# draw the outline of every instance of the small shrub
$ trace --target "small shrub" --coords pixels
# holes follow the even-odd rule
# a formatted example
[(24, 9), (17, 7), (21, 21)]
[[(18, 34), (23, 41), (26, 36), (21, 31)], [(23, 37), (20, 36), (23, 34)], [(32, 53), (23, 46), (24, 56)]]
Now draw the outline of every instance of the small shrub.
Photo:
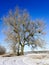
[(0, 55), (5, 54), (6, 50), (5, 47), (4, 47), (0, 45)]

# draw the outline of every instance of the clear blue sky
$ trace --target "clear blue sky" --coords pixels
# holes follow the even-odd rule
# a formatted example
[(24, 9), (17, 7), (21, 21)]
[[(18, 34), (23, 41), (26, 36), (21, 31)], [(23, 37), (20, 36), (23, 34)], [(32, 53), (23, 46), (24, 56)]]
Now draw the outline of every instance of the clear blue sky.
[[(47, 35), (45, 36), (46, 42), (48, 42), (47, 46), (49, 50), (49, 0), (0, 0), (0, 17), (1, 17), (6, 14), (9, 10), (9, 9), (13, 9), (17, 6), (19, 6), (19, 8), (26, 9), (27, 9), (30, 14), (31, 15), (33, 19), (38, 19), (36, 18), (41, 19), (42, 19), (46, 22), (47, 28), (46, 27)], [(2, 40), (4, 40), (4, 36), (2, 32), (0, 32), (0, 39), (0, 43), (4, 45), (4, 46), (7, 45), (2, 43), (6, 43)], [(0, 31), (3, 29), (3, 25), (2, 27), (3, 22), (1, 20), (0, 23)]]

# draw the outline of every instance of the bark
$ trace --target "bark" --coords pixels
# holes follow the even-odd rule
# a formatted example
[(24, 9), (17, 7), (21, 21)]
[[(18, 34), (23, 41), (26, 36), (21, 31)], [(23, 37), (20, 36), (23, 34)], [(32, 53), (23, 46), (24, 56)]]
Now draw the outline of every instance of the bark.
[(24, 55), (24, 46), (22, 44), (21, 49), (21, 55)]
[(18, 48), (17, 55), (18, 57), (20, 55), (19, 50)]
[(18, 57), (20, 55), (19, 50), (19, 46), (18, 44), (17, 55)]

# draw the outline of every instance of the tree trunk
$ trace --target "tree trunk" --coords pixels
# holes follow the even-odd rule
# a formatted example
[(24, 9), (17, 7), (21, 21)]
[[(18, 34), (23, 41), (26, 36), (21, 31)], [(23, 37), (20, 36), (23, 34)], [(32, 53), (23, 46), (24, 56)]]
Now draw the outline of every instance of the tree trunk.
[(21, 55), (24, 55), (24, 46), (21, 46)]
[(18, 57), (20, 55), (19, 50), (18, 48), (17, 55)]
[(14, 53), (15, 56), (16, 54), (16, 48), (13, 53)]
[(19, 46), (18, 44), (17, 55), (18, 57), (20, 55), (19, 50)]

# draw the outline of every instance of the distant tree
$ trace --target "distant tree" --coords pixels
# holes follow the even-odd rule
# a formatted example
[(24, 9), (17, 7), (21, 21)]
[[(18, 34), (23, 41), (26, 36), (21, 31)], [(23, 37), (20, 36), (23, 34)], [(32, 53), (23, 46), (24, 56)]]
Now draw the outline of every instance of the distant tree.
[(23, 55), (24, 53), (24, 49), (25, 45), (26, 45), (30, 46), (30, 44), (32, 48), (35, 48), (39, 46), (39, 47), (43, 47), (44, 41), (42, 38), (44, 34), (45, 25), (43, 21), (39, 20), (34, 20), (36, 21), (31, 20), (29, 13), (25, 10), (21, 10), (18, 8), (17, 7), (14, 11), (10, 10), (8, 15), (4, 16), (2, 19), (2, 20), (5, 24), (5, 29), (6, 27), (5, 33), (7, 37), (6, 36), (6, 41), (10, 42), (10, 46), (13, 50), (14, 53), (18, 52), (17, 53), (18, 56), (21, 50), (21, 54)]
[(5, 54), (6, 50), (3, 46), (0, 45), (0, 55)]

